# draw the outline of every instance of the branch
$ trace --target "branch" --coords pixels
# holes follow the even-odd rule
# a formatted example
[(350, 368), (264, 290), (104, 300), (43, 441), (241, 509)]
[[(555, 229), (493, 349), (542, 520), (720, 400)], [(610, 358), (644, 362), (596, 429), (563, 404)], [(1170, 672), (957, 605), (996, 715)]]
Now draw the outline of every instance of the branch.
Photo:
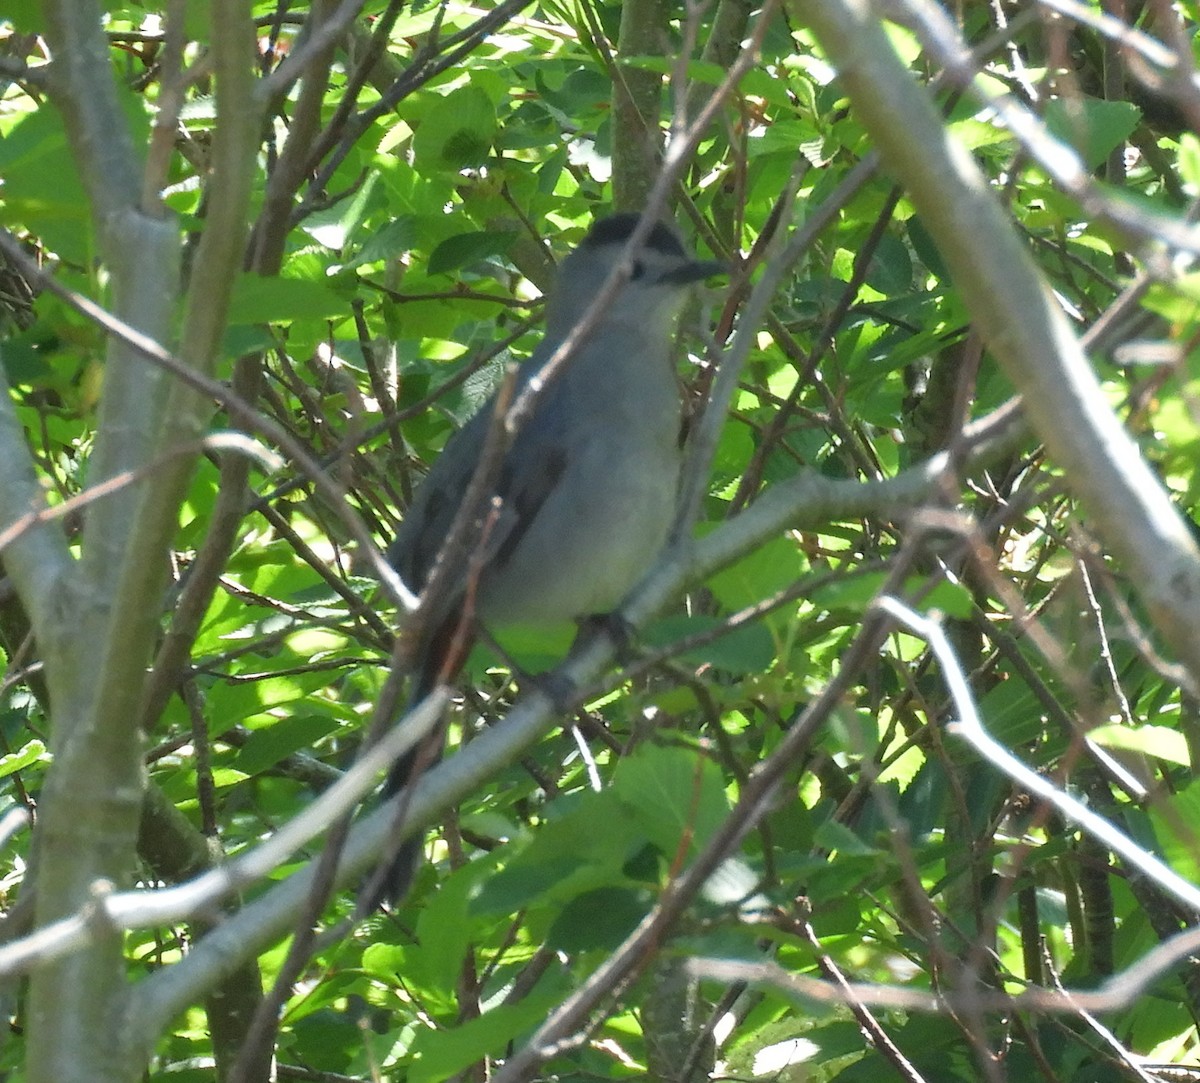
[(308, 34), (280, 65), (277, 69), (260, 83), (257, 93), (260, 101), (265, 102), (285, 93), (294, 81), (302, 76), (307, 65), (327, 63), (325, 54), (334, 47), (348, 31), (363, 6), (363, 0), (343, 0), (342, 4)]
[[(103, 877), (122, 877), (133, 863), (141, 800), (140, 735), (136, 726), (136, 699), (157, 625), (169, 536), (144, 514), (164, 480), (162, 472), (152, 472), (93, 505), (85, 524), (77, 587), (53, 615), (40, 608), (53, 648), (45, 672), (53, 713), (53, 765), (43, 789), (37, 828), (38, 876), (36, 915), (41, 926), (53, 923), (86, 900), (90, 886)], [(77, 170), (89, 195), (99, 255), (109, 278), (114, 307), (124, 322), (152, 339), (167, 340), (176, 319), (180, 247), (176, 223), (139, 213), (140, 167), (119, 102), (99, 6), (94, 0), (44, 0), (43, 15), (53, 53), (53, 92), (65, 123)], [(37, 969), (29, 986), (28, 1078), (34, 1083), (80, 1083), (117, 1070), (125, 1050), (111, 1023), (124, 1004), (126, 964), (120, 936), (109, 930), (96, 936), (83, 953)], [(126, 341), (108, 340), (103, 393), (88, 480), (104, 485), (155, 460), (168, 383), (161, 371), (149, 376)]]
[(53, 60), (47, 85), (65, 121), (79, 175), (91, 202), (94, 219), (102, 231), (102, 244), (115, 242), (123, 216), (136, 207), (140, 188), (137, 159), (109, 61), (109, 50), (99, 6), (94, 0), (42, 0), (42, 19)]
[[(577, 1041), (601, 1006), (620, 993), (654, 955), (672, 926), (722, 862), (775, 805), (778, 784), (803, 756), (830, 715), (877, 654), (881, 640), (881, 620), (866, 619), (842, 659), (837, 673), (803, 711), (798, 711), (781, 740), (768, 757), (759, 763), (741, 786), (737, 804), (705, 844), (693, 863), (668, 882), (655, 906), (611, 956), (592, 973), (580, 989), (568, 996), (493, 1078), (491, 1083), (521, 1083), (534, 1075), (539, 1065)], [(888, 582), (900, 583), (909, 570), (913, 554), (896, 561)]]
[(790, 9), (810, 26), (837, 67), (855, 108), (891, 169), (900, 178), (937, 243), (987, 343), (1024, 397), (1029, 421), (1060, 467), (1105, 541), (1122, 560), (1154, 623), (1196, 679), (1200, 677), (1200, 552), (1186, 524), (1112, 410), (1061, 309), (969, 154), (950, 137), (926, 93), (917, 85), (892, 48), (874, 11), (862, 0), (791, 0)]
[(24, 273), (101, 327), (109, 335), (119, 338), (141, 357), (175, 376), (181, 383), (202, 393), (222, 405), (232, 419), (279, 447), (314, 484), (315, 488), (330, 502), (391, 598), (408, 612), (415, 608), (416, 600), (386, 560), (359, 516), (348, 502), (346, 491), (333, 478), (282, 425), (251, 407), (220, 382), (191, 368), (152, 338), (140, 332), (90, 300), (63, 286), (29, 259), (13, 236), (0, 229), (0, 252), (19, 265)]
[(843, 986), (793, 973), (774, 963), (699, 958), (689, 961), (688, 968), (698, 978), (724, 982), (751, 982), (773, 986), (803, 1000), (829, 1004), (844, 1004), (849, 997), (861, 1004), (927, 1013), (957, 1013), (969, 1005), (972, 1010), (1018, 1011), (1078, 1015), (1081, 1010), (1095, 1013), (1119, 1011), (1135, 1004), (1170, 971), (1200, 950), (1200, 929), (1190, 928), (1145, 953), (1134, 964), (1109, 978), (1096, 989), (1060, 990), (1032, 987), (1016, 994), (984, 989), (948, 994), (875, 983), (847, 983)]
[(949, 732), (961, 738), (990, 763), (1028, 792), (1042, 799), (1140, 871), (1193, 912), (1200, 912), (1200, 888), (1189, 882), (1153, 855), (1133, 842), (1110, 823), (1024, 764), (989, 734), (982, 724), (965, 676), (939, 623), (918, 613), (890, 597), (880, 597), (875, 606), (927, 641), (941, 667), (959, 718), (949, 726)]
[(662, 142), (660, 119), (663, 77), (659, 72), (622, 63), (627, 58), (646, 55), (662, 56), (669, 45), (668, 28), (672, 12), (665, 0), (625, 0), (621, 7), (618, 49), (620, 60), (612, 57), (612, 171), (613, 205), (616, 210), (640, 210), (644, 205), (658, 166)]
[[(94, 942), (97, 936), (196, 918), (211, 921), (219, 918), (219, 903), (241, 889), (264, 879), (294, 852), (328, 828), (376, 786), (381, 772), (433, 729), (445, 704), (445, 692), (434, 692), (371, 749), (362, 755), (349, 771), (261, 845), (181, 885), (154, 891), (113, 892), (106, 881), (94, 883), (91, 901), (77, 913), (40, 928), (27, 937), (0, 947), (0, 977), (29, 971), (65, 957)], [(147, 1042), (155, 1041), (159, 1034), (151, 1025), (142, 1026)], [(228, 921), (200, 943), (220, 935)], [(131, 1016), (142, 1020), (142, 1010), (134, 1009)], [(157, 986), (152, 976), (142, 986)], [(300, 875), (288, 881), (289, 885), (304, 878)], [(390, 810), (384, 809), (376, 816), (384, 818)]]
[[(886, 514), (940, 497), (942, 473), (952, 466), (949, 455), (943, 453), (889, 481), (870, 483), (807, 477), (771, 491), (748, 510), (695, 545), (694, 551), (669, 553), (621, 609), (635, 627), (666, 606), (689, 582), (696, 581), (735, 561), (784, 529), (809, 523), (821, 523), (836, 515)], [(247, 957), (253, 955), (288, 932), (311, 887), (312, 870), (307, 868), (269, 890), (222, 923), (179, 962), (146, 978), (135, 994), (143, 1042), (147, 1040)], [(520, 701), (501, 723), (490, 728), (416, 782), (407, 805), (405, 831), (417, 831), (483, 784), (503, 765), (516, 759), (558, 723), (562, 707), (538, 689)], [(346, 884), (372, 866), (385, 846), (394, 843), (395, 810), (385, 805), (353, 828), (347, 842), (337, 882)], [(964, 472), (1009, 453), (1010, 445), (1025, 434), (1017, 410), (1011, 406), (968, 429), (966, 457), (952, 464)], [(608, 638), (598, 634), (575, 652), (546, 681), (556, 687), (584, 689), (611, 664), (617, 650)]]
[[(216, 98), (218, 121), (213, 133), (212, 168), (208, 187), (206, 227), (197, 250), (186, 299), (186, 311), (179, 353), (193, 363), (189, 371), (181, 364), (174, 369), (182, 378), (172, 391), (168, 422), (179, 429), (174, 438), (184, 440), (186, 419), (196, 426), (202, 420), (204, 407), (195, 397), (204, 388), (182, 376), (183, 371), (210, 377), (224, 335), (231, 291), (243, 258), (250, 193), (253, 185), (261, 118), (259, 111), (248, 104), (254, 102), (255, 29), (240, 0), (216, 0), (213, 9), (213, 65), (217, 77)], [(179, 662), (188, 649), (208, 598), (205, 584), (212, 580), (198, 570), (185, 590), (183, 616), (178, 611), (145, 689), (139, 720), (144, 730), (154, 723), (173, 686)], [(201, 554), (205, 570), (224, 563), (231, 549), (235, 523), (240, 522), (249, 463), (243, 456), (222, 462), (222, 484), (218, 510)], [(236, 371), (231, 394), (246, 390)], [(227, 512), (230, 502), (238, 503), (236, 518)]]
[(1133, 240), (1164, 244), (1190, 254), (1200, 253), (1200, 229), (1171, 215), (1165, 215), (1105, 193), (1075, 149), (1050, 135), (1042, 119), (1010, 95), (997, 93), (979, 81), (969, 52), (945, 12), (922, 0), (901, 0), (907, 25), (917, 32), (925, 48), (944, 68), (943, 74), (986, 107), (1059, 186), (1079, 203), (1086, 217), (1109, 224)]
[(67, 623), (63, 608), (70, 608), (70, 600), (78, 589), (76, 570), (62, 531), (49, 520), (50, 507), (38, 482), (21, 423), (17, 415), (4, 371), (0, 366), (0, 473), (5, 483), (0, 486), (0, 533), (5, 535), (20, 522), (32, 520), (26, 528), (18, 531), (2, 547), (4, 564), (27, 612), (44, 658), (50, 666), (66, 664), (65, 645), (58, 640)]
[(295, 75), (307, 67), (292, 114), (285, 143), (271, 171), (264, 194), (262, 210), (256, 223), (249, 264), (258, 274), (277, 275), (282, 261), (296, 193), (309, 175), (308, 165), (313, 143), (320, 129), (323, 106), (336, 44), (345, 29), (340, 20), (355, 13), (361, 2), (343, 4), (342, 9), (323, 18), (324, 11), (332, 6), (329, 1), (312, 4), (308, 25), (310, 29), (299, 53), (303, 54), (304, 66), (293, 66), (298, 56), (290, 56), (279, 69)]

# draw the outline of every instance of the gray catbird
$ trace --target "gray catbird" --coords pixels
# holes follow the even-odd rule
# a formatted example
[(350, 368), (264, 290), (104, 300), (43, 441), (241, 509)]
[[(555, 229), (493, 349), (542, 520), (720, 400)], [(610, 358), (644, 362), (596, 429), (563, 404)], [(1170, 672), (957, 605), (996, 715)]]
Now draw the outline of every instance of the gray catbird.
[[(665, 541), (675, 508), (680, 465), (680, 397), (671, 357), (675, 323), (691, 285), (725, 269), (721, 264), (694, 259), (669, 227), (656, 223), (644, 243), (631, 254), (629, 275), (591, 330), (541, 391), (494, 472), (497, 508), (477, 543), (477, 579), (468, 595), (466, 579), (430, 615), (414, 652), (413, 696), (418, 699), (440, 678), (452, 677), (451, 643), (463, 644), (474, 620), (490, 626), (513, 622), (559, 622), (611, 611), (648, 567)], [(496, 407), (491, 399), (448, 443), (419, 487), (387, 555), (409, 588), (419, 592), (426, 584), (479, 462)], [(516, 395), (525, 389), (587, 312), (624, 253), (639, 216), (625, 212), (598, 221), (560, 269), (547, 306), (545, 337), (517, 374)], [(379, 895), (395, 899), (408, 888), (417, 844), (404, 844)], [(384, 794), (391, 797), (408, 781), (417, 754), (409, 753), (391, 769)]]

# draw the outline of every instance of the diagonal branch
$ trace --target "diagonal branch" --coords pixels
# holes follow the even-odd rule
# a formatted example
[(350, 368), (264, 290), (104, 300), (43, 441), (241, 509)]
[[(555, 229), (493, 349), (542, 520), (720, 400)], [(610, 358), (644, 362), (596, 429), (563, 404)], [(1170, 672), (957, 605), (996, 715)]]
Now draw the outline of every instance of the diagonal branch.
[(991, 350), (1022, 394), (1030, 423), (1060, 467), (1108, 546), (1120, 558), (1155, 625), (1196, 679), (1200, 677), (1200, 549), (1186, 524), (1110, 406), (1060, 306), (967, 151), (947, 133), (927, 93), (919, 87), (893, 49), (873, 8), (863, 0), (791, 0), (790, 11), (811, 28), (838, 69), (854, 105), (891, 170), (900, 178), (934, 238)]
[[(893, 513), (939, 497), (944, 472), (952, 466), (949, 454), (942, 453), (892, 479), (865, 484), (810, 475), (769, 492), (752, 507), (699, 542), (688, 557), (668, 553), (623, 608), (623, 614), (636, 627), (667, 606), (689, 582), (698, 581), (733, 562), (787, 528), (826, 522), (832, 517)], [(286, 934), (310, 891), (312, 871), (308, 868), (264, 893), (214, 930), (181, 961), (146, 978), (135, 993), (142, 1032), (148, 1040), (241, 961)], [(406, 813), (405, 831), (420, 830), (444, 810), (478, 788), (504, 764), (511, 762), (558, 724), (560, 708), (539, 690), (521, 700), (501, 723), (489, 728), (464, 748), (422, 777), (413, 789)], [(1025, 435), (1018, 411), (1010, 406), (968, 429), (965, 459), (952, 465), (967, 473), (1009, 453), (1012, 443)], [(394, 842), (394, 810), (384, 807), (354, 827), (347, 842), (338, 882), (348, 883), (374, 864), (383, 847)], [(616, 648), (606, 636), (594, 636), (549, 678), (554, 687), (586, 688), (612, 663)]]

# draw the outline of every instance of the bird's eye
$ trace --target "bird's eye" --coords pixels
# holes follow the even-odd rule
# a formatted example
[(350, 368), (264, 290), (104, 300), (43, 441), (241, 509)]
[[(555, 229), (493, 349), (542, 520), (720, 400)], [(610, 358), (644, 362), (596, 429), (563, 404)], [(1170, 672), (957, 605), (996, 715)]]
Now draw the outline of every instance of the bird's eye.
[(646, 269), (644, 263), (640, 260), (635, 259), (632, 263), (630, 277), (630, 281), (635, 281), (641, 278), (645, 273)]

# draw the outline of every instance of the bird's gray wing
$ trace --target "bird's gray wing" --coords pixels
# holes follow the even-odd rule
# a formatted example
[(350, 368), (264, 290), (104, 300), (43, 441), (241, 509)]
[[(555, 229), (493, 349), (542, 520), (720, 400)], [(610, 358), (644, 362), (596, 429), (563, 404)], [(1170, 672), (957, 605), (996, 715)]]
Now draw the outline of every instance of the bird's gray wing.
[[(410, 588), (419, 592), (425, 585), (449, 533), (480, 460), (495, 406), (491, 400), (448, 441), (420, 486), (388, 552), (388, 558)], [(540, 403), (508, 449), (498, 471), (494, 493), (500, 500), (500, 514), (490, 525), (483, 558), (484, 568), (493, 563), (501, 566), (508, 561), (567, 468), (568, 445), (552, 403)]]
[(497, 568), (507, 564), (565, 471), (568, 463), (568, 447), (565, 441), (542, 434), (542, 438), (522, 444), (519, 457), (511, 453), (502, 468), (496, 492), (501, 502), (500, 520), (505, 526), (499, 537), (489, 538), (488, 564)]
[(479, 460), (494, 405), (490, 402), (451, 437), (419, 486), (387, 553), (388, 559), (411, 590), (418, 593), (424, 588), (440, 550), (446, 539)]

